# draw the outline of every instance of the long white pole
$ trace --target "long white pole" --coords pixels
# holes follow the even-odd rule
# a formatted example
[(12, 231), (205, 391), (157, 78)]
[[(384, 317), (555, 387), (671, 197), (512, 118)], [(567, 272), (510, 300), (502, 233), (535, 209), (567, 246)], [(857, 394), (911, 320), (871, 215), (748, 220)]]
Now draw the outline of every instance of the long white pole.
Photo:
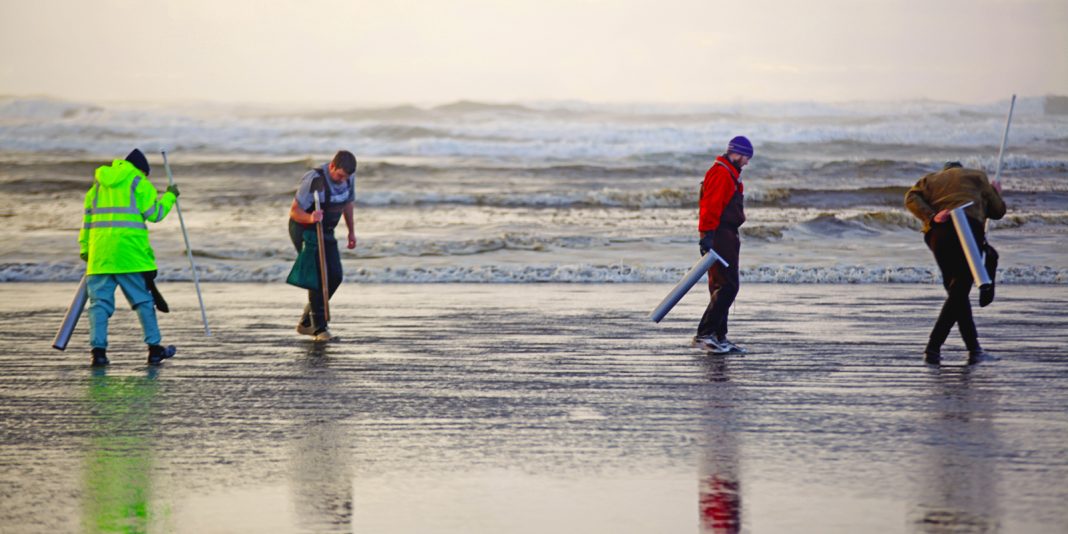
[[(199, 285), (199, 276), (195, 265), (187, 232), (177, 198), (174, 206), (178, 215), (187, 253), (187, 256), (190, 263), (193, 278), (199, 303), (206, 336), (211, 336), (204, 304)], [(161, 151), (163, 158), (165, 167), (168, 177), (169, 185), (174, 185), (174, 181), (167, 157), (166, 151)]]
[[(1016, 98), (1016, 94), (1012, 94), (1010, 102), (1010, 108), (1007, 117), (1002, 142), (1000, 147), (997, 165), (993, 183), (1000, 185), (1000, 176), (1003, 164), (1004, 153), (1006, 147)], [(989, 227), (989, 219), (984, 221), (984, 233), (988, 233)], [(985, 252), (983, 256), (985, 262)]]
[(1016, 97), (1014, 93), (1011, 98), (1009, 111), (1007, 117), (998, 159), (994, 181), (996, 183), (1000, 183), (1000, 174), (1002, 169), (1004, 154), (1007, 143)]

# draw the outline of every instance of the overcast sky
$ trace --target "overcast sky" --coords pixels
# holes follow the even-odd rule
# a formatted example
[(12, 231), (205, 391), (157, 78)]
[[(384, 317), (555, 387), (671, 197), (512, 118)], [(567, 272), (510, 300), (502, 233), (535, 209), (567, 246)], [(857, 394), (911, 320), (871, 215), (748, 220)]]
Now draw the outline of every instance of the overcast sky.
[(923, 98), (971, 103), (1003, 100), (1009, 95), (1068, 94), (1068, 0), (476, 0), (0, 0), (0, 95), (48, 95), (90, 101), (202, 100), (258, 103), (437, 103), (466, 98), (501, 102), (574, 99), (596, 102), (680, 102), (893, 100)]

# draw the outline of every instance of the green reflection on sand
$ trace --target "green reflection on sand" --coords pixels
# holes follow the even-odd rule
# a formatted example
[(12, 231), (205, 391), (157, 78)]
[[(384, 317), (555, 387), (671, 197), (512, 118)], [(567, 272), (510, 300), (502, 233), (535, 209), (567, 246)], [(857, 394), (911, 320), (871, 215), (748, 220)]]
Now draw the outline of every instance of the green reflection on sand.
[(147, 532), (153, 516), (151, 504), (151, 470), (153, 463), (151, 434), (153, 426), (152, 401), (157, 392), (158, 385), (155, 379), (155, 370), (150, 370), (146, 376), (122, 377), (109, 377), (106, 370), (94, 370), (86, 395), (90, 404), (91, 428), (85, 457), (82, 529), (87, 532)]

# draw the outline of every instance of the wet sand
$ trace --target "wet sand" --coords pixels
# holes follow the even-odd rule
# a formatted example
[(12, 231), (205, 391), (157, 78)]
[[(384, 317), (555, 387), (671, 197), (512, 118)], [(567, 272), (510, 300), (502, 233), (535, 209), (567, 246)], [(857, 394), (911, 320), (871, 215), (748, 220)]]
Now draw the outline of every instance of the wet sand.
[(1068, 524), (1068, 292), (1065, 286), (1003, 286), (993, 307), (975, 310), (982, 342), (1004, 360), (968, 368), (957, 332), (949, 340), (941, 369), (922, 365), (920, 352), (943, 295), (936, 285), (746, 285), (733, 312), (731, 337), (753, 351), (747, 356), (709, 356), (687, 345), (706, 298), (694, 291), (658, 326), (644, 319), (670, 285), (343, 285), (333, 307), (338, 342), (317, 346), (293, 332), (301, 291), (284, 285), (208, 284), (204, 289), (214, 337), (204, 338), (192, 285), (168, 283), (162, 288), (175, 312), (160, 317), (166, 341), (180, 346), (178, 356), (158, 369), (147, 368), (134, 314), (121, 308), (113, 319), (110, 369), (90, 370), (84, 318), (65, 354), (49, 346), (75, 284), (0, 284), (0, 342), (0, 532), (106, 531), (231, 532), (756, 532), (1063, 532)]

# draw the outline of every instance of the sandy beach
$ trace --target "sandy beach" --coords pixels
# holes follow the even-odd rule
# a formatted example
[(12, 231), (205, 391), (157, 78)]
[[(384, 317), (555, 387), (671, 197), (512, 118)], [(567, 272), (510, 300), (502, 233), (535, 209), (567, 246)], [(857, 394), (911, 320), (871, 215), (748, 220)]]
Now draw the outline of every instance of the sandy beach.
[[(543, 1), (340, 2), (117, 2), (0, 0), (0, 534), (46, 533), (723, 534), (1068, 533), (1068, 61), (1068, 1), (874, 2)], [(940, 212), (966, 203), (986, 259), (996, 260), (997, 301), (973, 310), (982, 348), (995, 356), (972, 367), (955, 326), (936, 366), (924, 364), (923, 351), (945, 297), (942, 268), (952, 273), (948, 226), (923, 234)], [(64, 353), (50, 345), (85, 273), (100, 307), (108, 274), (154, 277), (172, 310), (159, 316), (164, 345), (177, 345), (176, 357), (150, 367), (144, 337), (160, 359), (152, 318), (140, 307), (148, 335), (122, 296), (107, 331), (109, 366), (92, 368), (86, 313)], [(709, 298), (704, 278), (660, 324), (647, 316), (711, 246), (742, 287), (731, 308), (729, 338), (750, 352), (717, 356), (692, 341)], [(285, 283), (298, 260), (314, 256), (293, 223), (313, 225), (320, 200), (329, 284), (344, 280), (330, 307), (330, 344), (295, 331), (309, 294)], [(327, 339), (318, 296), (313, 329)], [(97, 363), (104, 333), (94, 324)], [(965, 316), (956, 293), (948, 311)], [(717, 308), (702, 328), (721, 324)]]
[(744, 285), (733, 315), (731, 336), (753, 352), (746, 356), (711, 357), (687, 345), (705, 298), (693, 292), (658, 326), (644, 317), (670, 287), (664, 284), (428, 284), (347, 284), (335, 298), (333, 328), (342, 340), (317, 346), (293, 332), (301, 292), (280, 284), (206, 284), (205, 295), (214, 337), (204, 337), (192, 285), (172, 282), (163, 287), (175, 311), (160, 320), (166, 341), (180, 346), (178, 356), (157, 370), (147, 368), (133, 313), (120, 309), (114, 320), (110, 368), (99, 373), (89, 369), (84, 320), (65, 354), (48, 346), (74, 285), (57, 283), (0, 284), (5, 347), (0, 359), (0, 524), (5, 532), (141, 530), (185, 532), (732, 532), (1053, 532), (1068, 524), (1068, 430), (1067, 289), (1063, 286), (1004, 286), (994, 305), (976, 312), (982, 342), (1003, 360), (969, 368), (955, 332), (939, 369), (920, 364), (923, 342), (943, 295), (937, 285)]
[[(1006, 111), (1002, 103), (970, 104), (937, 101), (643, 105), (463, 102), (393, 108), (347, 107), (335, 115), (298, 107), (160, 106), (0, 97), (0, 342), (0, 503), (0, 531), (545, 533), (750, 532), (1050, 532), (1068, 525), (1068, 361), (1068, 254), (1068, 163), (1064, 158), (1066, 115), (1048, 112), (1041, 97), (1020, 98), (1002, 177), (1009, 214), (990, 225), (990, 240), (1001, 252), (998, 301), (976, 313), (981, 341), (1003, 361), (969, 368), (955, 332), (944, 350), (945, 367), (927, 368), (920, 354), (943, 297), (935, 263), (902, 199), (909, 186), (951, 158), (993, 174)], [(155, 186), (167, 183), (159, 151), (167, 148), (214, 335), (204, 337), (181, 227), (174, 214), (150, 229), (161, 281), (174, 313), (160, 317), (165, 341), (179, 346), (178, 356), (160, 369), (148, 369), (133, 314), (120, 309), (111, 332), (111, 368), (91, 371), (84, 320), (66, 354), (48, 346), (85, 266), (77, 256), (84, 198), (95, 169), (136, 146), (148, 153)], [(726, 140), (741, 132), (751, 137), (757, 154), (744, 171), (747, 223), (742, 227), (741, 294), (732, 313), (731, 338), (753, 350), (749, 356), (712, 357), (688, 346), (707, 297), (697, 289), (659, 326), (645, 317), (695, 260), (698, 182)], [(342, 250), (345, 281), (332, 307), (338, 342), (318, 347), (293, 332), (304, 294), (283, 283), (295, 256), (285, 222), (298, 179), (341, 147), (356, 153), (355, 250)]]

